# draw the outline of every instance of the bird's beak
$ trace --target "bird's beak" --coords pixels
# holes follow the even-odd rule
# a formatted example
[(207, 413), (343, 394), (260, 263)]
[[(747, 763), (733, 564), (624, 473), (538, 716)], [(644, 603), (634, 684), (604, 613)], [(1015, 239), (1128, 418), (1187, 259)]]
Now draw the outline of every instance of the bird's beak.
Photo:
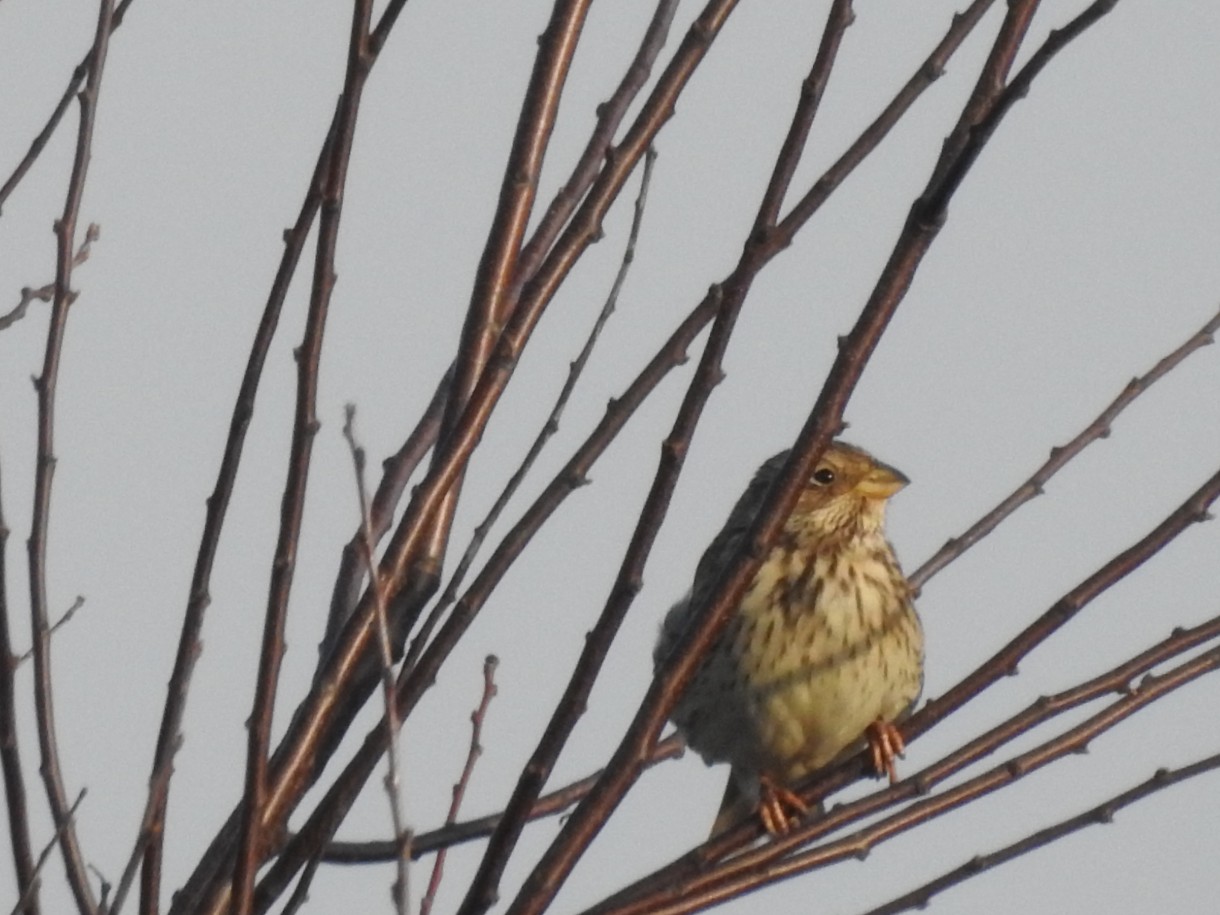
[(867, 498), (884, 500), (892, 496), (908, 484), (909, 480), (906, 476), (896, 469), (878, 461), (870, 471), (858, 485), (858, 490)]

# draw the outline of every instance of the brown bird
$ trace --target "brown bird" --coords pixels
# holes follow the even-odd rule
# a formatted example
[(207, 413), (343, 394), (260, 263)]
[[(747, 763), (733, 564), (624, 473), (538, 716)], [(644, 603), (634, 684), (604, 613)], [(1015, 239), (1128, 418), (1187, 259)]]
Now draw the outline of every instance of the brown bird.
[[(711, 834), (717, 835), (756, 809), (767, 831), (777, 835), (790, 829), (790, 816), (809, 812), (789, 785), (869, 744), (875, 769), (896, 781), (894, 760), (905, 748), (894, 723), (907, 715), (923, 689), (923, 635), (910, 590), (883, 530), (886, 501), (909, 482), (904, 475), (853, 446), (835, 441), (813, 471), (792, 512), (733, 615), (670, 714), (679, 731), (708, 764), (727, 761), (731, 766), (728, 786)], [(696, 613), (706, 607), (719, 574), (737, 552), (770, 487), (789, 454), (785, 450), (764, 463), (699, 562), (691, 592), (667, 613), (653, 656), (659, 667)]]

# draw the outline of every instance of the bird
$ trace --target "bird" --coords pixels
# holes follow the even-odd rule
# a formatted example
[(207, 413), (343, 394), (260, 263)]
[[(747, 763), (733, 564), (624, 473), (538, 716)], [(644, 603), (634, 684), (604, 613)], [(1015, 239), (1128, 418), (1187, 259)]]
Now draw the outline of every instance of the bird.
[[(728, 762), (731, 774), (712, 831), (714, 837), (756, 812), (766, 832), (781, 836), (810, 809), (791, 789), (801, 779), (867, 747), (876, 773), (897, 780), (895, 759), (906, 750), (897, 724), (911, 712), (923, 688), (924, 638), (913, 595), (883, 528), (888, 499), (909, 483), (905, 475), (856, 446), (834, 440), (813, 469), (783, 527), (730, 618), (678, 698), (670, 716), (688, 746), (710, 764)], [(752, 522), (790, 454), (784, 450), (763, 463), (698, 564), (690, 592), (665, 615), (653, 655), (657, 671), (670, 658), (683, 633), (709, 604), (723, 569), (740, 553)]]

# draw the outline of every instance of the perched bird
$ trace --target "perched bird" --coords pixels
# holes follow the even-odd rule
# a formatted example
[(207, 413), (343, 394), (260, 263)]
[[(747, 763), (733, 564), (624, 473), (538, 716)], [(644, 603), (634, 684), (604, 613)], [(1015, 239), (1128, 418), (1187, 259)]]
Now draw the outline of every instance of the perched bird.
[[(894, 759), (905, 749), (894, 723), (907, 715), (923, 689), (923, 635), (907, 583), (883, 530), (886, 501), (909, 482), (904, 475), (855, 447), (835, 441), (815, 467), (782, 530), (734, 612), (670, 715), (680, 732), (707, 763), (728, 762), (731, 766), (728, 786), (711, 835), (717, 835), (756, 809), (767, 831), (777, 835), (790, 829), (790, 816), (809, 812), (789, 785), (869, 744), (875, 768), (895, 781)], [(653, 655), (659, 668), (695, 615), (707, 606), (719, 574), (736, 553), (789, 453), (785, 450), (764, 463), (699, 562), (691, 592), (668, 611)]]

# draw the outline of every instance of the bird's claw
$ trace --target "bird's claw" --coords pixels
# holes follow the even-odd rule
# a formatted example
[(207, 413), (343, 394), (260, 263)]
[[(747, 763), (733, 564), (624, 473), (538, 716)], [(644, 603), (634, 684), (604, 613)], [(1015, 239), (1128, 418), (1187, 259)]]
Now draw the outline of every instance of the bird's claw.
[(783, 835), (790, 831), (794, 823), (809, 813), (810, 808), (797, 794), (777, 783), (767, 776), (761, 776), (760, 781), (760, 796), (758, 813), (763, 826), (767, 833), (773, 836)]
[(897, 783), (898, 779), (895, 760), (905, 754), (905, 742), (901, 733), (894, 724), (880, 719), (867, 727), (866, 737), (873, 766), (878, 775), (887, 774), (891, 784)]

